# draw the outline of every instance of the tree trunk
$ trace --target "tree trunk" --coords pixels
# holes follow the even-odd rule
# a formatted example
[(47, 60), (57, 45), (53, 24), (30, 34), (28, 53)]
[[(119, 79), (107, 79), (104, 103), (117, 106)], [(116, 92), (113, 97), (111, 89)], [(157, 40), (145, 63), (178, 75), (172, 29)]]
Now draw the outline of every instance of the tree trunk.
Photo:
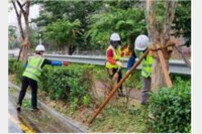
[(70, 55), (71, 55), (71, 42), (72, 41), (68, 40), (67, 50), (67, 54)]
[[(165, 12), (164, 21), (162, 26), (163, 28), (159, 30), (158, 29), (159, 25), (157, 24), (156, 17), (156, 10), (155, 12), (156, 6), (156, 1), (152, 0), (146, 0), (146, 4), (145, 6), (146, 10), (145, 10), (147, 25), (148, 35), (154, 47), (156, 47), (155, 44), (158, 44), (165, 45), (169, 42), (170, 38), (170, 35), (171, 27), (174, 17), (176, 5), (176, 2), (174, 1), (164, 1), (165, 3), (166, 10)], [(163, 73), (162, 66), (158, 57), (159, 55), (156, 57), (154, 57), (154, 60), (152, 68), (153, 69), (152, 78), (152, 89), (155, 90), (161, 87), (166, 85), (165, 74)], [(169, 68), (169, 63), (170, 51), (164, 50), (163, 51), (163, 56), (165, 60), (167, 71)]]
[(22, 11), (18, 12), (16, 5), (14, 1), (11, 1), (13, 5), (16, 15), (19, 29), (21, 37), (21, 40), (23, 43), (24, 39), (24, 34), (22, 26), (21, 18), (22, 16), (22, 12), (20, 12)]
[[(30, 37), (29, 20), (29, 14), (30, 4), (30, 0), (26, 0), (23, 4), (19, 3), (21, 2), (17, 0), (17, 1), (12, 0), (11, 2), (12, 2), (14, 9), (16, 13), (19, 29), (21, 35), (21, 39), (22, 43), (21, 48), (19, 55), (20, 56), (21, 56), (22, 61), (26, 62), (28, 58), (28, 54), (30, 46), (30, 41), (29, 43)], [(21, 17), (23, 15), (25, 23), (25, 34), (23, 31)], [(17, 9), (16, 4), (16, 2), (19, 8), (19, 12)], [(24, 8), (25, 5), (25, 10)]]

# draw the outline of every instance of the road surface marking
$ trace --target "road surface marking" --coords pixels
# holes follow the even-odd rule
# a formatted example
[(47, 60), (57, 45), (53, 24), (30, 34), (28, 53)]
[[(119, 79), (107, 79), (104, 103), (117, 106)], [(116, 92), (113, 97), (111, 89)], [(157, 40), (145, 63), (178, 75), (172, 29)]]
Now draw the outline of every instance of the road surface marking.
[(35, 133), (35, 132), (25, 125), (16, 119), (14, 117), (9, 114), (11, 113), (8, 113), (8, 117), (13, 123), (17, 124), (18, 127), (21, 128), (22, 131), (26, 133)]

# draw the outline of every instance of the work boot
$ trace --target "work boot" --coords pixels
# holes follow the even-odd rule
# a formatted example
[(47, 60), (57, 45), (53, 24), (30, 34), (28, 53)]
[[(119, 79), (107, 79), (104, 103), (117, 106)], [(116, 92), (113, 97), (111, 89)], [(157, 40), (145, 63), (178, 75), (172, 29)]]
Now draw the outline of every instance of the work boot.
[(34, 107), (33, 109), (32, 107), (32, 112), (38, 112), (39, 111), (38, 107)]
[(17, 104), (17, 111), (19, 111), (20, 113), (21, 109), (21, 105), (19, 104)]

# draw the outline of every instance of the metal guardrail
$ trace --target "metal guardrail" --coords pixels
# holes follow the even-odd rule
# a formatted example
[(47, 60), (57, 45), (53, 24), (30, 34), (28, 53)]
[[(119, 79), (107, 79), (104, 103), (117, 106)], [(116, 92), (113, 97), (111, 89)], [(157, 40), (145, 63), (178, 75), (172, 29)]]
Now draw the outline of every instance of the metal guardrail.
[[(106, 61), (105, 56), (93, 56), (77, 55), (65, 55), (49, 54), (44, 54), (44, 57), (48, 59), (53, 60), (65, 61), (75, 63), (90, 64), (104, 66)], [(173, 74), (192, 75), (191, 74), (191, 69), (187, 67), (184, 61), (176, 60), (170, 60), (169, 63), (169, 72)], [(125, 68), (127, 66), (128, 58), (124, 58), (123, 60), (123, 64)], [(140, 67), (139, 65), (137, 69), (141, 69), (141, 65)]]

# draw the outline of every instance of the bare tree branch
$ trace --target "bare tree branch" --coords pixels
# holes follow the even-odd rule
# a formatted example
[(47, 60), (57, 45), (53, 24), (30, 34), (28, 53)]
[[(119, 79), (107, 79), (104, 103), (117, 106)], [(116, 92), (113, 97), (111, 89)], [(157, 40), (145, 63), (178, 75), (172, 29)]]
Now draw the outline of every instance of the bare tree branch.
[[(18, 0), (16, 1), (20, 9), (24, 15), (26, 14), (25, 10), (24, 10), (22, 5)], [(27, 2), (23, 3), (26, 4), (26, 3)]]
[(11, 1), (12, 3), (14, 8), (18, 21), (19, 30), (21, 35), (22, 41), (23, 41), (25, 37), (24, 38), (24, 34), (21, 21), (22, 12), (20, 11), (18, 12), (15, 2), (13, 0)]

